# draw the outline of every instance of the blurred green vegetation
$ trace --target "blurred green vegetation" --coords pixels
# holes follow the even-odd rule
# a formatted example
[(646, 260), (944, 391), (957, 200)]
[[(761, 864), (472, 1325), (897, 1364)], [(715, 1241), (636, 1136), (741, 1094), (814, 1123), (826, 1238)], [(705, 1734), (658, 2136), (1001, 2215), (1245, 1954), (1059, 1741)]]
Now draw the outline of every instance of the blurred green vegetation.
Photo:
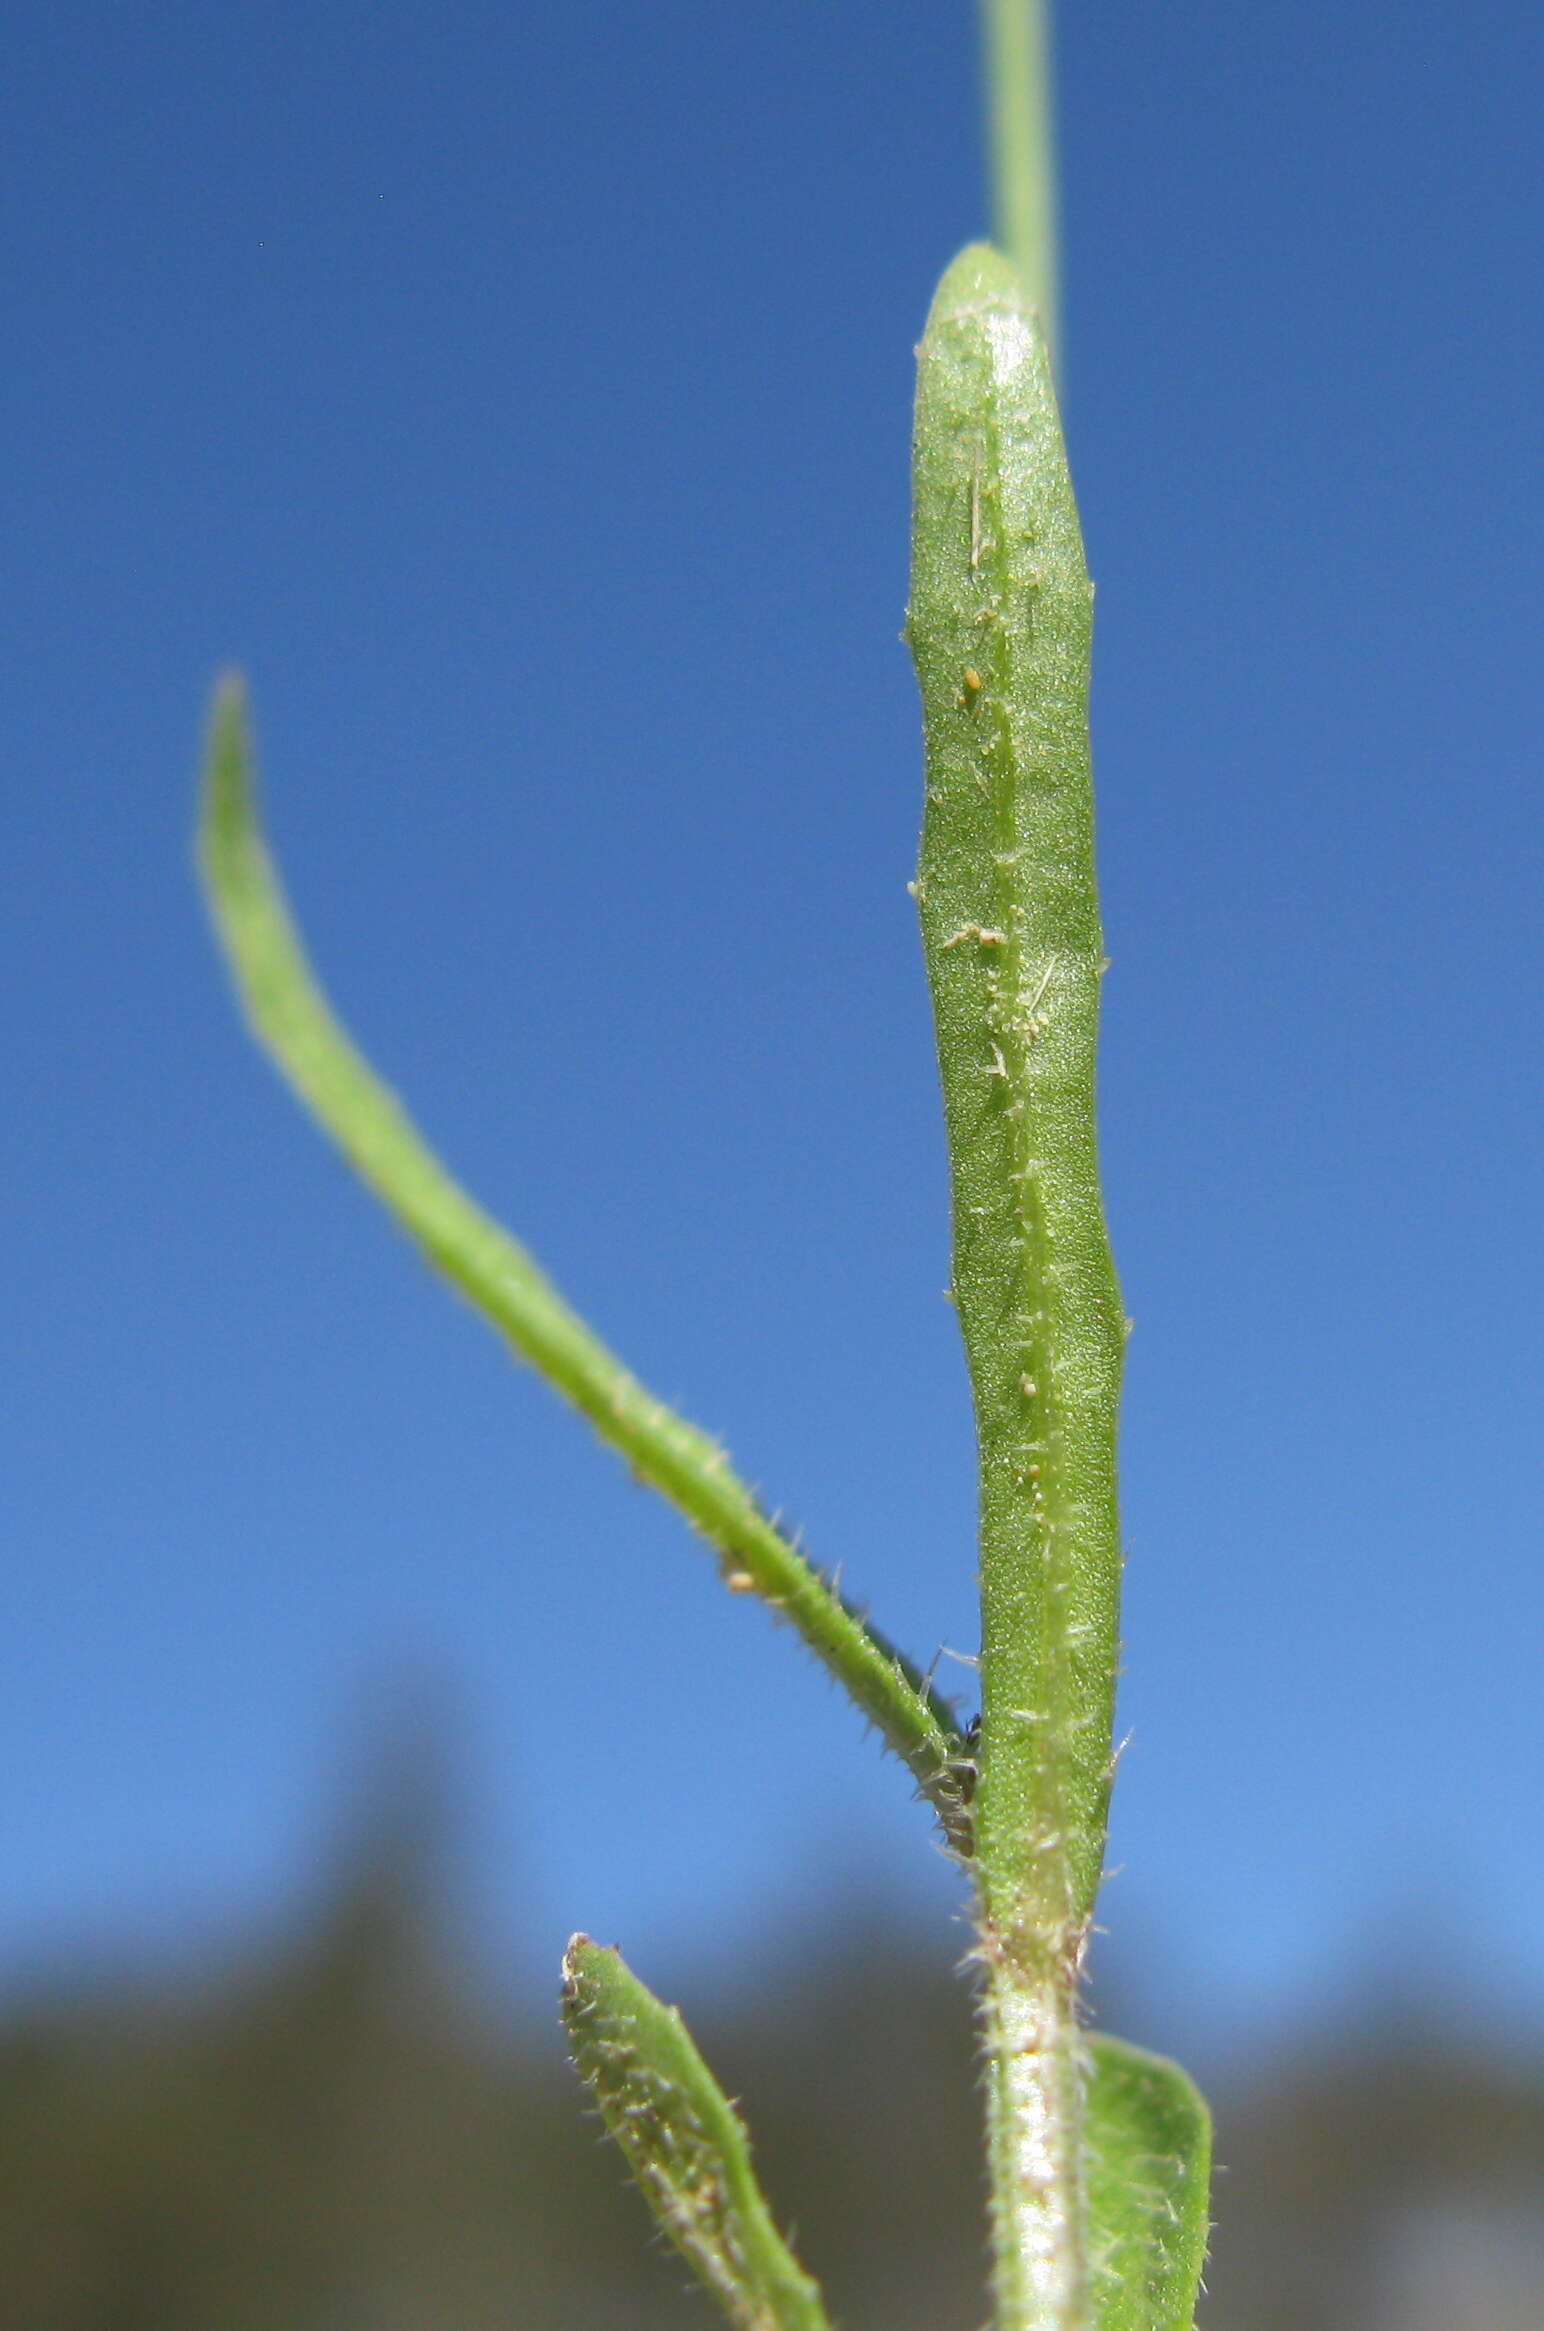
[[(674, 2257), (649, 2242), (647, 2220), (550, 2035), (502, 2023), (447, 1941), (433, 1812), (411, 1790), (388, 1785), (342, 1853), (325, 1900), (291, 1938), (152, 1991), (98, 1985), (13, 2003), (0, 2017), (0, 2324), (4, 2331), (607, 2331), (716, 2321)], [(1219, 2085), (1219, 2226), (1203, 2323), (1220, 2331), (1544, 2331), (1544, 2074), (1442, 2039), (1439, 2017), (1362, 2022), (1355, 2048), (1306, 2045)], [(945, 1954), (833, 1904), (824, 1944), (766, 1990), (690, 2011), (705, 2052), (746, 2109), (769, 2190), (847, 2331), (977, 2331), (987, 2310), (970, 2003)]]

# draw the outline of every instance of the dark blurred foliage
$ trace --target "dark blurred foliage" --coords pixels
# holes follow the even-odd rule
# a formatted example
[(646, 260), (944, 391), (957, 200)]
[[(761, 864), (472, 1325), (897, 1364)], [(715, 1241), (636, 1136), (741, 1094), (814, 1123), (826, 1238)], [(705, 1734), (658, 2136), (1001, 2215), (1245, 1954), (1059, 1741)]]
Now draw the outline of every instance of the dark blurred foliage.
[[(0, 2324), (4, 2331), (518, 2331), (640, 2331), (716, 2320), (648, 2226), (552, 2040), (501, 2026), (443, 1939), (432, 1809), (390, 1788), (340, 1861), (330, 1897), (287, 1946), (160, 1996), (102, 1991), (12, 2007), (0, 2025)], [(1439, 2016), (1361, 2024), (1355, 2046), (1299, 2050), (1221, 2089), (1217, 2234), (1203, 2323), (1220, 2331), (1540, 2331), (1544, 2324), (1544, 2072), (1443, 2043)], [(946, 1956), (847, 1919), (773, 1989), (690, 2011), (703, 2050), (747, 2110), (768, 2187), (847, 2331), (972, 2331), (987, 2319), (970, 2003)]]

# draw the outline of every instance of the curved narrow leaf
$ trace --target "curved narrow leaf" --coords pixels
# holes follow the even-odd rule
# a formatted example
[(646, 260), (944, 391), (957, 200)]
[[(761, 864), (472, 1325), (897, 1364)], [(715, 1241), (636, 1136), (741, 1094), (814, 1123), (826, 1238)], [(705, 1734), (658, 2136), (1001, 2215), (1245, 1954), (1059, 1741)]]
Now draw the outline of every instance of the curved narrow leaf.
[(661, 2003), (634, 1977), (616, 1951), (576, 1934), (565, 1953), (562, 2014), (575, 2062), (659, 2224), (740, 2331), (828, 2331), (820, 2291), (780, 2238), (754, 2176), (745, 2129), (698, 2052), (678, 2011)]
[(1101, 2033), (1090, 2038), (1091, 2074), (1086, 2095), (1087, 2201), (1097, 2331), (1191, 2331), (1208, 2238), (1211, 2129), (1209, 2108), (1179, 2065)]
[(348, 1036), (319, 988), (285, 900), (259, 824), (243, 685), (229, 676), (217, 691), (210, 727), (199, 836), (200, 861), (213, 919), (252, 1030), (348, 1161), (432, 1263), (655, 1489), (665, 1495), (714, 1546), (728, 1585), (757, 1593), (795, 1628), (906, 1764), (957, 1845), (964, 1840), (960, 1733), (944, 1700), (768, 1517), (715, 1440), (654, 1397), (573, 1311), (530, 1254), (457, 1185)]

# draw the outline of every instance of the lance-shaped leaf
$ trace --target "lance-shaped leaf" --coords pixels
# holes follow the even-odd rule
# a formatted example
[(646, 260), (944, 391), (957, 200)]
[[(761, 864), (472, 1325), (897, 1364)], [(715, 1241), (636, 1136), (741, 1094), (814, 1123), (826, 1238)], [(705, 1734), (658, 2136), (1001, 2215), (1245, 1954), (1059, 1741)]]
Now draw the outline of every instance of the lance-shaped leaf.
[(435, 1266), (652, 1486), (664, 1494), (715, 1547), (728, 1584), (757, 1594), (792, 1624), (907, 1765), (957, 1843), (964, 1835), (962, 1739), (945, 1702), (766, 1515), (717, 1442), (655, 1398), (571, 1309), (528, 1252), (459, 1187), (342, 1028), (311, 970), (258, 825), (243, 687), (232, 677), (217, 692), (210, 732), (199, 839), (201, 864), (214, 920), (252, 1029), (353, 1167)]
[(756, 2182), (744, 2127), (699, 2054), (678, 2011), (661, 2003), (635, 1978), (616, 1951), (577, 1934), (565, 1952), (562, 2015), (576, 2065), (657, 2220), (739, 2331), (827, 2331), (820, 2291), (781, 2240)]
[(910, 635), (923, 701), (926, 794), (916, 888), (935, 1022), (952, 1190), (953, 1293), (972, 1386), (978, 1441), (982, 1704), (973, 1807), (991, 2155), (998, 2331), (1089, 2331), (1080, 2132), (1082, 2058), (1074, 1989), (1103, 1864), (1117, 1651), (1121, 1543), (1116, 1500), (1116, 1425), (1125, 1326), (1103, 1216), (1097, 1165), (1095, 1071), (1103, 945), (1095, 880), (1088, 709), (1092, 598), (1044, 333), (1018, 270), (993, 248), (965, 249), (942, 277), (918, 351)]
[(1179, 2065), (1105, 2035), (1094, 2035), (1089, 2043), (1092, 2062), (1085, 2107), (1087, 2204), (1097, 2331), (1191, 2331), (1209, 2233), (1210, 2117), (1203, 2098)]

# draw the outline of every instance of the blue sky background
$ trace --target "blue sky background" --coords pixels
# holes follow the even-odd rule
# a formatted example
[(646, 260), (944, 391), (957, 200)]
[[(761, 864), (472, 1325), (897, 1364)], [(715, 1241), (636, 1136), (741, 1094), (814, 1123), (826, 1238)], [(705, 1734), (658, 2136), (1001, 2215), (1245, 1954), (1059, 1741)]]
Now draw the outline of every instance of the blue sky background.
[[(41, 7), (8, 17), (6, 858), (9, 1577), (0, 1982), (177, 1951), (292, 1905), (325, 1850), (336, 1773), (382, 1695), (425, 1693), (464, 1743), (468, 1915), (509, 1992), (544, 1992), (571, 1926), (623, 1940), (647, 1974), (686, 1991), (829, 1881), (949, 1905), (921, 1812), (819, 1674), (426, 1274), (347, 1179), (239, 1033), (187, 869), (192, 772), (209, 677), (229, 657), (251, 671), (272, 828), (334, 996), (444, 1153), (656, 1388), (726, 1435), (743, 1467), (913, 1647), (973, 1646), (971, 1436), (946, 1279), (945, 1175), (909, 876), (921, 774), (903, 615), (911, 353), (937, 272), (983, 221), (972, 16), (963, 4), (722, 5)], [(1108, 1919), (1180, 2024), (1255, 2030), (1353, 1984), (1369, 1951), (1438, 1948), (1487, 2010), (1544, 2018), (1540, 1655), (1539, 812), (1544, 20), (1531, 2), (1312, 0), (1289, 9), (1095, 0), (1060, 24), (1068, 426), (1099, 597), (1095, 727), (1109, 946), (1102, 1113), (1113, 1237), (1133, 1317), (1125, 1434), (1129, 1678)]]

